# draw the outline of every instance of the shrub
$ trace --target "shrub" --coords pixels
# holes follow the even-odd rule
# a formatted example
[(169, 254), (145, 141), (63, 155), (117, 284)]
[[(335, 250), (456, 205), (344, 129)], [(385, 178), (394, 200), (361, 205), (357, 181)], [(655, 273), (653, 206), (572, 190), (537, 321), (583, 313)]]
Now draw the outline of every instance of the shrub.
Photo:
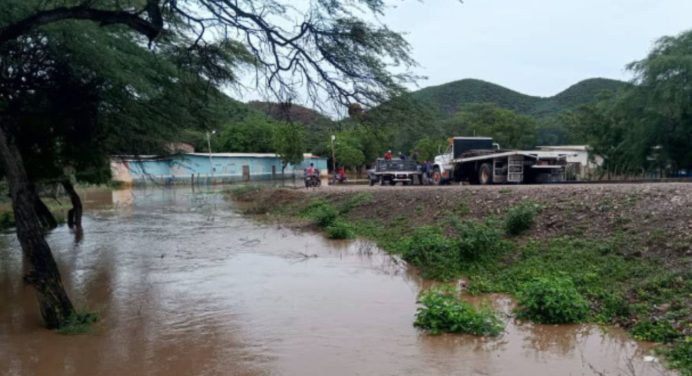
[(348, 224), (340, 220), (336, 219), (330, 224), (326, 227), (326, 231), (328, 238), (333, 239), (348, 239), (354, 237), (353, 228)]
[(421, 294), (418, 301), (420, 305), (417, 311), (414, 326), (427, 330), (432, 334), (438, 334), (443, 332), (454, 333), (466, 333), (481, 336), (492, 336), (499, 335), (504, 329), (503, 324), (489, 307), (485, 306), (477, 309), (472, 305), (457, 298), (452, 288), (442, 289), (438, 288), (427, 291)]
[(443, 235), (440, 230), (435, 228), (425, 227), (415, 231), (404, 247), (403, 258), (408, 262), (415, 266), (419, 267), (423, 276), (427, 278), (442, 279), (448, 279), (457, 275), (459, 262), (458, 255), (458, 244), (453, 240)]
[(517, 294), (519, 303), (518, 316), (524, 318), (541, 323), (553, 324), (578, 322), (585, 318), (589, 310), (589, 306), (587, 302), (577, 290), (572, 280), (565, 277), (540, 277), (522, 285)]
[(459, 260), (463, 262), (476, 262), (486, 259), (493, 258), (503, 251), (506, 247), (506, 243), (502, 240), (501, 232), (494, 226), (492, 222), (481, 223), (477, 222), (458, 222), (454, 221), (453, 226), (457, 232)]
[(317, 225), (324, 228), (329, 226), (337, 219), (338, 215), (338, 211), (330, 204), (326, 202), (322, 201), (318, 201), (305, 208), (303, 213), (305, 217), (314, 220)]
[(535, 221), (535, 217), (539, 210), (539, 206), (534, 203), (523, 203), (512, 207), (507, 212), (504, 223), (505, 232), (511, 236), (516, 236), (526, 231), (532, 227)]

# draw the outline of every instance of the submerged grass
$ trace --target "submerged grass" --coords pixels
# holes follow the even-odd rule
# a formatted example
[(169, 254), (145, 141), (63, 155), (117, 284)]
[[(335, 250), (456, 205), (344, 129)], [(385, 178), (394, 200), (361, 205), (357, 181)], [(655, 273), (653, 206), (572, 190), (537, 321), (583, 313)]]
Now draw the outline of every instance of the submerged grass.
[(60, 327), (58, 330), (59, 334), (72, 335), (87, 333), (91, 328), (92, 324), (98, 321), (98, 316), (96, 313), (83, 311), (81, 312), (76, 312), (69, 317), (67, 323)]

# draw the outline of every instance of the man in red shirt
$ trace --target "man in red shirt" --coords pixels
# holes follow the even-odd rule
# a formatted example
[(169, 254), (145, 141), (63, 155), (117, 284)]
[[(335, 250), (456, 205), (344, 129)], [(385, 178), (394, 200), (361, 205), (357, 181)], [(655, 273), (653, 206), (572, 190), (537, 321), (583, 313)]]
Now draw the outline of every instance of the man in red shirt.
[(388, 150), (384, 155), (384, 159), (386, 160), (390, 160), (392, 159), (392, 155), (391, 150)]

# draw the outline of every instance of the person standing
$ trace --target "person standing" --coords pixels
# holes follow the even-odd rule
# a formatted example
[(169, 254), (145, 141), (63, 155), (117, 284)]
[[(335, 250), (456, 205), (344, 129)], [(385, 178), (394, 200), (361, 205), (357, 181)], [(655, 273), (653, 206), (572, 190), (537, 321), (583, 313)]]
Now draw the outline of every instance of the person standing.
[(384, 159), (386, 160), (390, 160), (392, 159), (392, 155), (391, 150), (387, 150), (387, 151), (384, 155)]

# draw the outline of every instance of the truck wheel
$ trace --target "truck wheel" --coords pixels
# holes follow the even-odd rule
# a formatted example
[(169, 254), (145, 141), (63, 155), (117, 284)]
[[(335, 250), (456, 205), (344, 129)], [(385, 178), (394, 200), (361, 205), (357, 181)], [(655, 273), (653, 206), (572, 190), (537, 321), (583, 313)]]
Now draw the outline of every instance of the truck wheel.
[(375, 180), (373, 179), (369, 179), (369, 184), (370, 186), (374, 186), (375, 182)]
[(489, 164), (485, 163), (480, 166), (478, 173), (478, 183), (481, 185), (487, 185), (492, 183), (492, 171)]
[(442, 175), (440, 170), (438, 169), (440, 168), (435, 167), (433, 171), (431, 179), (431, 183), (434, 185), (440, 185), (442, 181)]

